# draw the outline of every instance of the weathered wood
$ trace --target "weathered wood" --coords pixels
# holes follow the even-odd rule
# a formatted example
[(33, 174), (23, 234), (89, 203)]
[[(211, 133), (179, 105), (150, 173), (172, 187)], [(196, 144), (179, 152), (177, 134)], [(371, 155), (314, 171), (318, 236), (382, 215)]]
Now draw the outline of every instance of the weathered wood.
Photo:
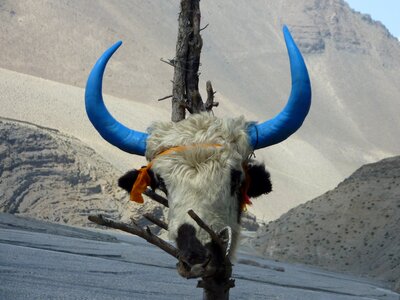
[(203, 229), (208, 233), (213, 241), (222, 249), (223, 249), (223, 243), (214, 230), (213, 230), (196, 214), (193, 210), (189, 210), (188, 213), (193, 220)]
[(158, 101), (161, 101), (166, 99), (174, 97), (172, 96), (174, 95), (169, 95), (158, 99)]
[(134, 224), (129, 225), (124, 223), (114, 221), (110, 219), (106, 218), (101, 215), (90, 215), (88, 218), (90, 221), (100, 225), (124, 231), (138, 236), (144, 239), (148, 242), (158, 247), (172, 256), (178, 259), (179, 255), (179, 250), (167, 242), (161, 239), (152, 233), (149, 228), (145, 230)]
[(170, 59), (166, 60), (162, 58), (159, 60), (173, 67), (175, 67), (175, 61), (172, 59)]
[(199, 281), (197, 286), (198, 288), (202, 288), (204, 289), (203, 298), (205, 300), (229, 300), (229, 289), (235, 287), (235, 282), (233, 279), (229, 279), (223, 282), (218, 282), (213, 278), (206, 278)]
[(152, 215), (148, 213), (147, 213), (142, 216), (144, 217), (148, 220), (161, 228), (165, 230), (168, 230), (168, 224), (166, 222), (162, 222), (164, 221), (158, 219)]
[(189, 210), (188, 213), (196, 223), (208, 233), (213, 241), (219, 246), (212, 255), (214, 257), (219, 257), (224, 259), (217, 261), (213, 258), (211, 263), (214, 264), (215, 273), (210, 276), (203, 277), (198, 283), (197, 287), (204, 289), (203, 296), (204, 300), (229, 300), (229, 292), (230, 288), (234, 287), (234, 281), (235, 280), (231, 279), (232, 273), (232, 264), (230, 261), (229, 257), (225, 255), (225, 248), (221, 239), (214, 230), (203, 221), (193, 210)]
[(169, 61), (161, 60), (164, 62), (174, 66), (173, 90), (172, 95), (172, 121), (179, 122), (185, 118), (186, 109), (192, 114), (199, 113), (205, 111), (211, 111), (213, 107), (218, 106), (218, 103), (213, 102), (213, 94), (210, 81), (206, 85), (211, 87), (211, 93), (207, 90), (208, 97), (206, 103), (203, 102), (198, 86), (199, 80), (199, 74), (200, 58), (203, 42), (200, 32), (205, 29), (208, 25), (203, 28), (200, 28), (201, 15), (200, 10), (199, 0), (181, 0), (181, 11), (179, 15), (179, 25), (177, 42), (176, 47), (176, 55), (174, 59)]
[[(179, 22), (178, 37), (176, 47), (176, 55), (173, 61), (174, 69), (172, 100), (172, 114), (171, 119), (174, 123), (185, 119), (186, 108), (192, 114), (204, 111), (212, 111), (213, 107), (218, 106), (218, 102), (214, 103), (214, 92), (210, 81), (206, 83), (207, 93), (207, 103), (203, 103), (198, 87), (199, 77), (200, 56), (203, 43), (200, 32), (208, 26), (201, 28), (200, 23), (201, 17), (199, 4), (200, 0), (181, 0), (181, 10), (179, 16)], [(232, 265), (229, 259), (226, 255), (223, 243), (216, 233), (191, 210), (189, 214), (198, 224), (202, 228), (208, 233), (213, 241), (218, 245), (212, 254), (215, 258), (219, 257), (223, 257), (222, 261), (216, 263), (214, 258), (213, 263), (216, 264), (216, 273), (210, 276), (203, 277), (198, 286), (204, 288), (203, 299), (208, 300), (225, 300), (229, 299), (229, 289), (234, 286), (234, 281), (230, 279), (232, 272)], [(190, 274), (185, 278), (190, 278)]]
[(187, 108), (190, 113), (194, 114), (199, 113), (205, 110), (204, 104), (201, 97), (198, 86), (199, 80), (198, 72), (200, 64), (200, 56), (203, 43), (202, 38), (200, 34), (200, 23), (201, 19), (200, 6), (199, 0), (191, 0), (191, 10), (190, 19), (191, 31), (189, 37), (188, 52), (187, 59), (186, 82)]
[(153, 200), (161, 204), (166, 207), (169, 207), (168, 200), (163, 197), (152, 190), (147, 188), (143, 194), (149, 197)]
[(179, 25), (178, 30), (178, 34), (176, 46), (176, 55), (174, 59), (173, 95), (172, 100), (172, 111), (171, 120), (174, 122), (178, 122), (184, 119), (186, 114), (185, 91), (185, 74), (189, 43), (190, 25), (190, 16), (191, 0), (181, 0), (180, 7), (181, 5), (181, 12), (180, 10), (178, 21)]
[(212, 86), (211, 81), (206, 81), (207, 100), (205, 104), (205, 110), (208, 111), (212, 111), (213, 106), (214, 107), (216, 107), (220, 104), (218, 102), (214, 102), (214, 96), (216, 92), (214, 92)]

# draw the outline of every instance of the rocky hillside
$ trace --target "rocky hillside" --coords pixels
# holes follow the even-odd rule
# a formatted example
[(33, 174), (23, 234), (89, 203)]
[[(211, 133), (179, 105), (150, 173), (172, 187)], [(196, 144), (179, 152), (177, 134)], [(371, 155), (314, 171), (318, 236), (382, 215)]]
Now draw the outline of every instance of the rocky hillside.
[[(304, 54), (311, 78), (313, 90), (313, 103), (308, 117), (301, 128), (294, 136), (280, 144), (257, 152), (257, 158), (265, 161), (274, 182), (274, 191), (263, 199), (255, 201), (253, 211), (257, 216), (268, 220), (275, 219), (291, 208), (317, 196), (332, 188), (362, 165), (398, 154), (400, 119), (400, 75), (400, 44), (381, 23), (354, 11), (342, 0), (263, 0), (241, 1), (221, 0), (217, 1), (201, 0), (202, 26), (209, 25), (203, 32), (200, 87), (204, 97), (205, 80), (212, 80), (220, 106), (214, 112), (219, 116), (232, 116), (245, 115), (248, 120), (261, 121), (271, 118), (284, 106), (290, 92), (290, 80), (288, 60), (282, 33), (282, 24), (287, 24)], [(125, 43), (113, 57), (107, 68), (104, 83), (105, 99), (116, 118), (137, 129), (144, 130), (155, 120), (168, 119), (170, 115), (170, 100), (158, 102), (158, 98), (171, 94), (172, 68), (159, 60), (174, 58), (178, 23), (179, 0), (69, 0), (49, 1), (45, 0), (27, 1), (2, 0), (0, 4), (0, 91), (0, 115), (58, 129), (79, 138), (98, 151), (105, 142), (94, 132), (83, 111), (83, 90), (69, 86), (84, 87), (89, 71), (101, 53), (119, 39)], [(116, 157), (115, 150), (110, 147), (99, 154), (123, 171), (134, 164)], [(48, 101), (49, 112), (39, 108), (44, 100)], [(83, 134), (92, 133), (89, 142)]]
[(161, 209), (148, 199), (142, 207), (129, 202), (126, 193), (119, 188), (116, 183), (121, 173), (92, 150), (76, 139), (65, 135), (57, 131), (24, 123), (0, 119), (0, 211), (15, 214), (32, 217), (58, 223), (67, 223), (72, 225), (87, 226), (93, 224), (87, 220), (87, 215), (100, 213), (113, 218), (128, 221), (130, 217), (139, 219), (143, 212), (151, 211), (160, 215)]
[(316, 265), (332, 270), (348, 271), (353, 273), (366, 275), (395, 283), (398, 291), (400, 288), (400, 156), (386, 159), (379, 162), (363, 166), (332, 190), (315, 199), (297, 207), (291, 210), (275, 221), (270, 223), (259, 230), (253, 244), (259, 252), (268, 257), (288, 261)]
[[(89, 214), (102, 214), (117, 220), (121, 220), (129, 223), (132, 217), (142, 225), (149, 224), (142, 216), (145, 212), (150, 212), (154, 215), (163, 218), (164, 211), (159, 205), (149, 199), (142, 205), (130, 202), (126, 193), (117, 186), (117, 179), (123, 174), (79, 140), (55, 130), (17, 121), (0, 119), (0, 211), (18, 215), (27, 216), (52, 222), (81, 226), (92, 226), (93, 224), (86, 219)], [(246, 230), (255, 231), (259, 226), (254, 215), (248, 213), (243, 216), (243, 226)]]

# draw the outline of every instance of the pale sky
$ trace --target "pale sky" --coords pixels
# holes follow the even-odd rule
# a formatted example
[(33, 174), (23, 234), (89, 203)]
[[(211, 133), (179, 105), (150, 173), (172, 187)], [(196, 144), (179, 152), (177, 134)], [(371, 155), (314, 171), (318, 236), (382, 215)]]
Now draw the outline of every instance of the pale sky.
[(346, 0), (349, 5), (355, 10), (360, 12), (369, 14), (373, 19), (382, 22), (387, 28), (395, 37), (400, 38), (400, 0)]

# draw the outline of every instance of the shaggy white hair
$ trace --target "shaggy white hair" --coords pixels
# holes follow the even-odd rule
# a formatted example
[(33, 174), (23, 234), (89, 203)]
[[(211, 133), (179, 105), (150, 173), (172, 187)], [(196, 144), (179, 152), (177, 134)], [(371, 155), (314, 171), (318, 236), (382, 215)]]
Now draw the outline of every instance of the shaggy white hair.
[[(249, 143), (247, 131), (248, 124), (243, 117), (228, 119), (222, 119), (215, 117), (208, 113), (194, 115), (178, 123), (168, 122), (160, 122), (153, 124), (149, 131), (150, 135), (147, 140), (146, 157), (149, 161), (153, 160), (152, 170), (162, 177), (168, 190), (169, 212), (168, 218), (169, 222), (169, 238), (176, 240), (178, 228), (184, 223), (188, 223), (194, 226), (197, 231), (196, 235), (203, 244), (209, 241), (209, 235), (198, 227), (187, 213), (188, 210), (192, 209), (217, 232), (228, 225), (232, 228), (233, 235), (232, 246), (236, 244), (240, 230), (240, 224), (238, 224), (238, 215), (239, 205), (237, 195), (231, 193), (231, 170), (243, 170), (243, 164), (253, 151)], [(156, 156), (163, 151), (176, 146), (184, 146), (186, 145), (199, 145), (199, 147), (191, 147), (187, 149), (160, 156)], [(205, 146), (209, 144), (218, 144), (222, 147)]]

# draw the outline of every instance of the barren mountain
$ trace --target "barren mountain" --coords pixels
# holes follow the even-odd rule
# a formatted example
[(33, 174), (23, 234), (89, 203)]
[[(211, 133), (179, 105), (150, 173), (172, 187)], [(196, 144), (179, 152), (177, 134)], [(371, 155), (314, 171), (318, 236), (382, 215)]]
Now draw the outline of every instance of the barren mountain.
[(320, 266), (331, 270), (342, 271), (365, 275), (394, 283), (396, 289), (400, 291), (400, 238), (399, 234), (400, 214), (400, 156), (386, 159), (379, 162), (363, 166), (332, 190), (311, 201), (294, 208), (278, 219), (259, 229), (257, 236), (253, 243), (260, 253), (270, 258), (293, 262), (298, 262)]
[[(274, 219), (289, 209), (332, 188), (361, 165), (398, 154), (400, 119), (400, 78), (397, 71), (400, 66), (400, 44), (381, 23), (354, 11), (343, 0), (201, 1), (203, 25), (210, 24), (202, 33), (204, 41), (201, 72), (201, 87), (207, 79), (212, 81), (221, 105), (215, 112), (220, 116), (235, 116), (243, 114), (250, 120), (262, 121), (275, 115), (284, 105), (290, 91), (290, 82), (288, 60), (281, 32), (282, 25), (287, 24), (305, 56), (313, 87), (313, 104), (308, 118), (295, 136), (280, 144), (256, 153), (257, 157), (265, 161), (271, 172), (275, 191), (264, 199), (256, 201), (254, 209), (258, 216), (267, 219)], [(171, 0), (146, 1), (142, 0), (110, 0), (16, 1), (6, 0), (0, 2), (0, 33), (2, 37), (0, 48), (0, 67), (6, 69), (84, 88), (89, 71), (101, 53), (118, 39), (124, 40), (123, 46), (111, 60), (105, 76), (104, 88), (106, 93), (125, 99), (105, 97), (116, 118), (139, 130), (144, 130), (154, 120), (169, 118), (170, 105), (167, 100), (159, 104), (156, 99), (171, 93), (172, 68), (160, 62), (160, 58), (174, 58), (179, 2)], [(131, 163), (134, 159), (118, 154), (108, 146), (98, 146), (106, 143), (92, 131), (83, 111), (83, 91), (54, 83), (12, 73), (4, 70), (1, 75), (0, 116), (18, 119), (61, 130), (78, 137), (123, 171), (138, 166)], [(50, 101), (51, 115), (38, 104), (42, 98)], [(60, 105), (69, 98), (71, 108)], [(29, 101), (31, 92), (36, 98)]]
[(82, 226), (89, 226), (93, 224), (86, 219), (89, 214), (101, 214), (128, 222), (130, 217), (139, 220), (144, 212), (151, 212), (161, 216), (162, 210), (152, 201), (146, 201), (144, 205), (136, 205), (129, 201), (126, 193), (117, 187), (116, 182), (121, 173), (92, 150), (73, 137), (64, 135), (56, 130), (38, 127), (30, 124), (0, 119), (0, 211), (21, 215), (54, 222)]

